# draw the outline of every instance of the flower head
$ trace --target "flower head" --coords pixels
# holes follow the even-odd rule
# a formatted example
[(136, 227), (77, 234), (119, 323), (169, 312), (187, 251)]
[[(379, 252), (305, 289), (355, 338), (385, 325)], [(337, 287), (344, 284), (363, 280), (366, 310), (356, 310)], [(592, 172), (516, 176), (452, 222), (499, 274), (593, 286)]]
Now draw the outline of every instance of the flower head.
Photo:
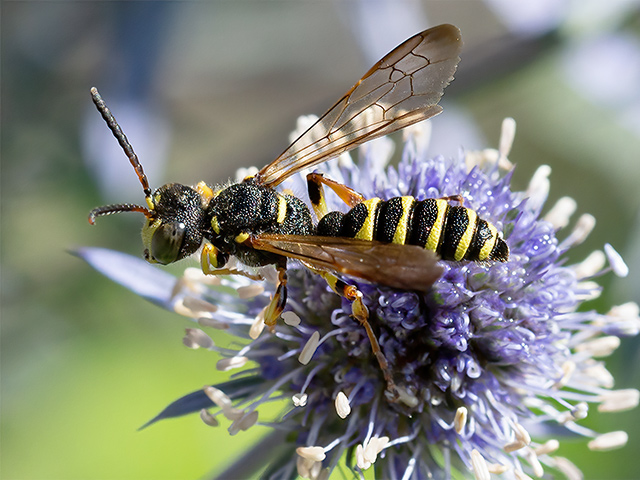
[[(262, 332), (264, 314), (276, 282), (274, 269), (265, 267), (259, 273), (268, 280), (260, 282), (244, 277), (208, 277), (191, 267), (178, 280), (136, 259), (95, 249), (83, 249), (78, 253), (94, 267), (143, 296), (197, 321), (202, 329), (188, 329), (184, 344), (214, 350), (221, 356), (217, 366), (222, 372), (245, 368), (227, 382), (191, 393), (170, 405), (155, 420), (199, 410), (204, 421), (211, 426), (226, 421), (231, 435), (249, 428), (260, 420), (260, 406), (275, 399), (289, 398), (287, 411), (272, 423), (277, 430), (285, 432), (289, 455), (271, 464), (267, 474), (272, 478), (287, 478), (296, 472), (306, 478), (326, 478), (342, 458), (357, 471), (374, 466), (382, 478), (450, 478), (455, 471), (470, 472), (480, 480), (503, 471), (510, 478), (542, 477), (546, 469), (560, 470), (573, 479), (581, 475), (569, 460), (552, 455), (562, 434), (577, 434), (590, 438), (589, 449), (598, 450), (624, 445), (626, 433), (612, 432), (600, 435), (580, 425), (592, 403), (602, 412), (632, 408), (638, 404), (637, 390), (611, 391), (613, 380), (600, 358), (616, 350), (620, 337), (639, 333), (638, 306), (631, 303), (615, 307), (605, 314), (581, 309), (583, 301), (597, 297), (602, 289), (593, 279), (610, 270), (624, 275), (625, 265), (610, 245), (576, 265), (566, 265), (565, 253), (585, 239), (594, 224), (593, 218), (584, 214), (569, 235), (561, 234), (576, 206), (572, 199), (563, 199), (543, 215), (548, 188), (549, 167), (540, 167), (526, 192), (513, 192), (510, 187), (510, 164), (507, 159), (514, 128), (512, 119), (504, 123), (501, 149), (462, 153), (462, 159), (425, 158), (423, 132), (416, 126), (409, 132), (398, 168), (385, 167), (393, 144), (384, 138), (361, 147), (361, 161), (357, 167), (346, 154), (323, 166), (326, 176), (371, 197), (415, 196), (417, 200), (462, 194), (465, 204), (502, 231), (512, 253), (507, 263), (441, 262), (445, 272), (427, 293), (402, 291), (349, 279), (363, 294), (380, 347), (393, 372), (400, 396), (394, 400), (385, 394), (386, 384), (363, 328), (351, 316), (351, 303), (335, 294), (321, 277), (300, 266), (289, 269), (287, 308), (273, 334)], [(221, 328), (241, 340), (238, 349), (217, 347), (203, 329)], [(282, 185), (302, 197), (303, 178), (293, 177)], [(337, 199), (327, 198), (330, 209), (346, 209)]]

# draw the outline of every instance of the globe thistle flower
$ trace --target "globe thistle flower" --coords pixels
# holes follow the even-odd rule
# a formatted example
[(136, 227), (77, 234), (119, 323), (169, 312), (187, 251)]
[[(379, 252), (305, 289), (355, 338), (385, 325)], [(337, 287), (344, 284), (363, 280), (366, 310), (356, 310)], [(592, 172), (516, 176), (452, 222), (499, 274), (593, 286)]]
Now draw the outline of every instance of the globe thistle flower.
[[(609, 271), (626, 276), (626, 265), (609, 244), (577, 264), (566, 265), (566, 252), (584, 240), (594, 226), (593, 216), (582, 215), (568, 234), (562, 233), (577, 205), (566, 197), (544, 213), (551, 169), (540, 166), (525, 193), (510, 190), (511, 165), (507, 157), (515, 129), (514, 120), (506, 119), (499, 149), (461, 153), (461, 159), (425, 158), (428, 135), (425, 125), (408, 128), (398, 169), (386, 166), (394, 144), (384, 137), (361, 147), (358, 166), (346, 154), (320, 167), (329, 178), (344, 183), (368, 197), (414, 196), (420, 199), (462, 194), (466, 205), (501, 230), (512, 252), (508, 263), (442, 262), (444, 273), (427, 294), (402, 291), (350, 279), (362, 292), (381, 348), (395, 377), (400, 396), (395, 402), (385, 394), (386, 385), (363, 328), (351, 318), (351, 304), (330, 290), (324, 280), (303, 267), (290, 267), (288, 305), (273, 334), (263, 330), (263, 315), (276, 285), (275, 269), (265, 266), (256, 273), (267, 280), (257, 281), (244, 276), (211, 277), (190, 266), (179, 279), (134, 257), (100, 249), (81, 249), (78, 253), (96, 269), (145, 298), (196, 321), (200, 327), (188, 329), (183, 341), (190, 348), (207, 348), (219, 354), (218, 370), (234, 372), (227, 382), (197, 390), (172, 403), (150, 422), (198, 411), (206, 425), (225, 424), (232, 436), (260, 422), (274, 427), (278, 440), (271, 439), (247, 454), (226, 476), (248, 475), (258, 452), (278, 448), (263, 474), (264, 478), (327, 478), (341, 460), (358, 472), (374, 467), (379, 478), (400, 479), (446, 478), (469, 476), (484, 480), (498, 473), (512, 480), (543, 476), (547, 470), (562, 471), (570, 480), (583, 477), (570, 460), (553, 455), (562, 436), (584, 436), (591, 451), (624, 446), (626, 432), (597, 433), (579, 424), (593, 403), (602, 413), (637, 407), (639, 393), (635, 389), (612, 391), (613, 379), (601, 359), (616, 350), (622, 336), (636, 335), (640, 328), (637, 304), (627, 302), (604, 313), (582, 309), (583, 302), (600, 296), (601, 287), (593, 280)], [(218, 347), (206, 332), (217, 328), (234, 337), (237, 347)], [(278, 418), (261, 419), (261, 405), (284, 399), (284, 411)], [(304, 199), (304, 179), (298, 175), (282, 185)], [(346, 209), (337, 199), (327, 198), (329, 209)]]

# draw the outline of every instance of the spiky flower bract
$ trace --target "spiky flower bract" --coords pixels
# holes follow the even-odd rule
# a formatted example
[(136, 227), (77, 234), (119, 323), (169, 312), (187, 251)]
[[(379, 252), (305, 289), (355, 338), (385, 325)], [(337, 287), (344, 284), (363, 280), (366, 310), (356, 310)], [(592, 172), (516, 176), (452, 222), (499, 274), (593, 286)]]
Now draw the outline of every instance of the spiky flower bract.
[[(334, 293), (320, 276), (293, 264), (289, 271), (289, 294), (286, 310), (274, 333), (262, 332), (264, 311), (274, 290), (275, 274), (271, 267), (259, 269), (267, 281), (257, 282), (244, 277), (208, 277), (190, 267), (179, 280), (132, 257), (95, 249), (84, 249), (79, 252), (94, 267), (152, 301), (196, 320), (202, 328), (188, 329), (184, 342), (192, 348), (205, 347), (220, 353), (219, 370), (242, 369), (227, 382), (188, 394), (171, 405), (153, 421), (200, 410), (205, 423), (216, 426), (224, 416), (233, 435), (258, 423), (260, 406), (275, 399), (290, 398), (281, 416), (269, 423), (283, 435), (284, 455), (275, 456), (263, 475), (268, 478), (327, 478), (342, 459), (357, 472), (375, 466), (378, 478), (401, 479), (446, 478), (469, 476), (487, 480), (494, 472), (515, 479), (544, 476), (545, 469), (561, 471), (570, 478), (581, 478), (581, 473), (569, 460), (553, 455), (564, 435), (588, 437), (590, 450), (614, 448), (627, 442), (624, 431), (599, 434), (579, 425), (594, 402), (602, 412), (636, 407), (639, 398), (636, 390), (611, 391), (613, 379), (600, 359), (616, 349), (620, 337), (639, 333), (638, 305), (631, 303), (615, 307), (605, 314), (581, 308), (584, 301), (598, 296), (602, 288), (592, 280), (610, 270), (624, 275), (625, 265), (609, 245), (578, 264), (566, 265), (566, 251), (586, 238), (594, 223), (592, 217), (584, 214), (567, 236), (559, 232), (568, 222), (576, 203), (566, 198), (542, 215), (548, 190), (549, 167), (540, 167), (526, 192), (511, 192), (508, 153), (514, 125), (510, 119), (505, 124), (501, 149), (462, 153), (460, 159), (426, 158), (421, 128), (409, 131), (397, 169), (386, 165), (393, 145), (385, 138), (361, 147), (358, 166), (346, 155), (321, 167), (326, 176), (371, 197), (413, 196), (418, 200), (461, 194), (465, 204), (502, 231), (511, 251), (508, 263), (442, 262), (445, 272), (427, 293), (402, 291), (349, 279), (363, 294), (378, 341), (394, 375), (401, 396), (395, 400), (385, 393), (386, 385), (363, 328), (351, 316), (351, 304)], [(237, 349), (217, 348), (203, 329), (222, 328), (243, 345)], [(302, 176), (290, 179), (282, 186), (303, 197), (304, 183)], [(329, 208), (346, 210), (336, 198), (328, 197)]]

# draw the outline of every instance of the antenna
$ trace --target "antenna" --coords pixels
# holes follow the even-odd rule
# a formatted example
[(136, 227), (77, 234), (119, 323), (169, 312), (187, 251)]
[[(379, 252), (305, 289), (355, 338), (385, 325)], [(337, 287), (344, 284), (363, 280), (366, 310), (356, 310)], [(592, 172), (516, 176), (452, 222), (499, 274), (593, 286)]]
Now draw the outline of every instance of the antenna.
[(151, 197), (151, 190), (146, 176), (137, 156), (127, 138), (111, 112), (95, 87), (90, 90), (92, 99), (95, 105), (125, 153), (134, 169), (142, 185), (145, 197)]
[[(112, 133), (128, 158), (136, 173), (142, 186), (145, 197), (150, 208), (152, 208), (151, 190), (146, 176), (137, 156), (123, 131), (96, 88), (92, 87), (90, 91), (92, 99)], [(143, 213), (150, 220), (153, 216), (152, 211), (148, 208), (132, 204), (116, 204), (99, 207), (91, 211), (88, 218), (90, 224), (95, 224), (95, 217), (130, 211)]]

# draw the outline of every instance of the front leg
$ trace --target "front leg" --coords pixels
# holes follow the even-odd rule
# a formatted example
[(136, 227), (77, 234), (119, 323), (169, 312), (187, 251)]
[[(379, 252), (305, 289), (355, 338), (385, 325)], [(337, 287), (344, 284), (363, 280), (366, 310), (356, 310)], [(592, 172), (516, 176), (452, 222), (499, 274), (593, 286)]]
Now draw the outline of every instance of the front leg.
[(283, 311), (287, 301), (287, 285), (286, 262), (283, 263), (285, 264), (276, 266), (278, 273), (278, 284), (275, 292), (265, 312), (264, 324), (268, 327), (270, 332), (274, 333), (277, 320), (279, 318)]
[(206, 242), (202, 249), (201, 256), (201, 269), (205, 275), (237, 275), (244, 276), (253, 280), (265, 280), (260, 274), (252, 274), (243, 270), (227, 268), (222, 268), (228, 260), (229, 256), (219, 250), (213, 245)]

